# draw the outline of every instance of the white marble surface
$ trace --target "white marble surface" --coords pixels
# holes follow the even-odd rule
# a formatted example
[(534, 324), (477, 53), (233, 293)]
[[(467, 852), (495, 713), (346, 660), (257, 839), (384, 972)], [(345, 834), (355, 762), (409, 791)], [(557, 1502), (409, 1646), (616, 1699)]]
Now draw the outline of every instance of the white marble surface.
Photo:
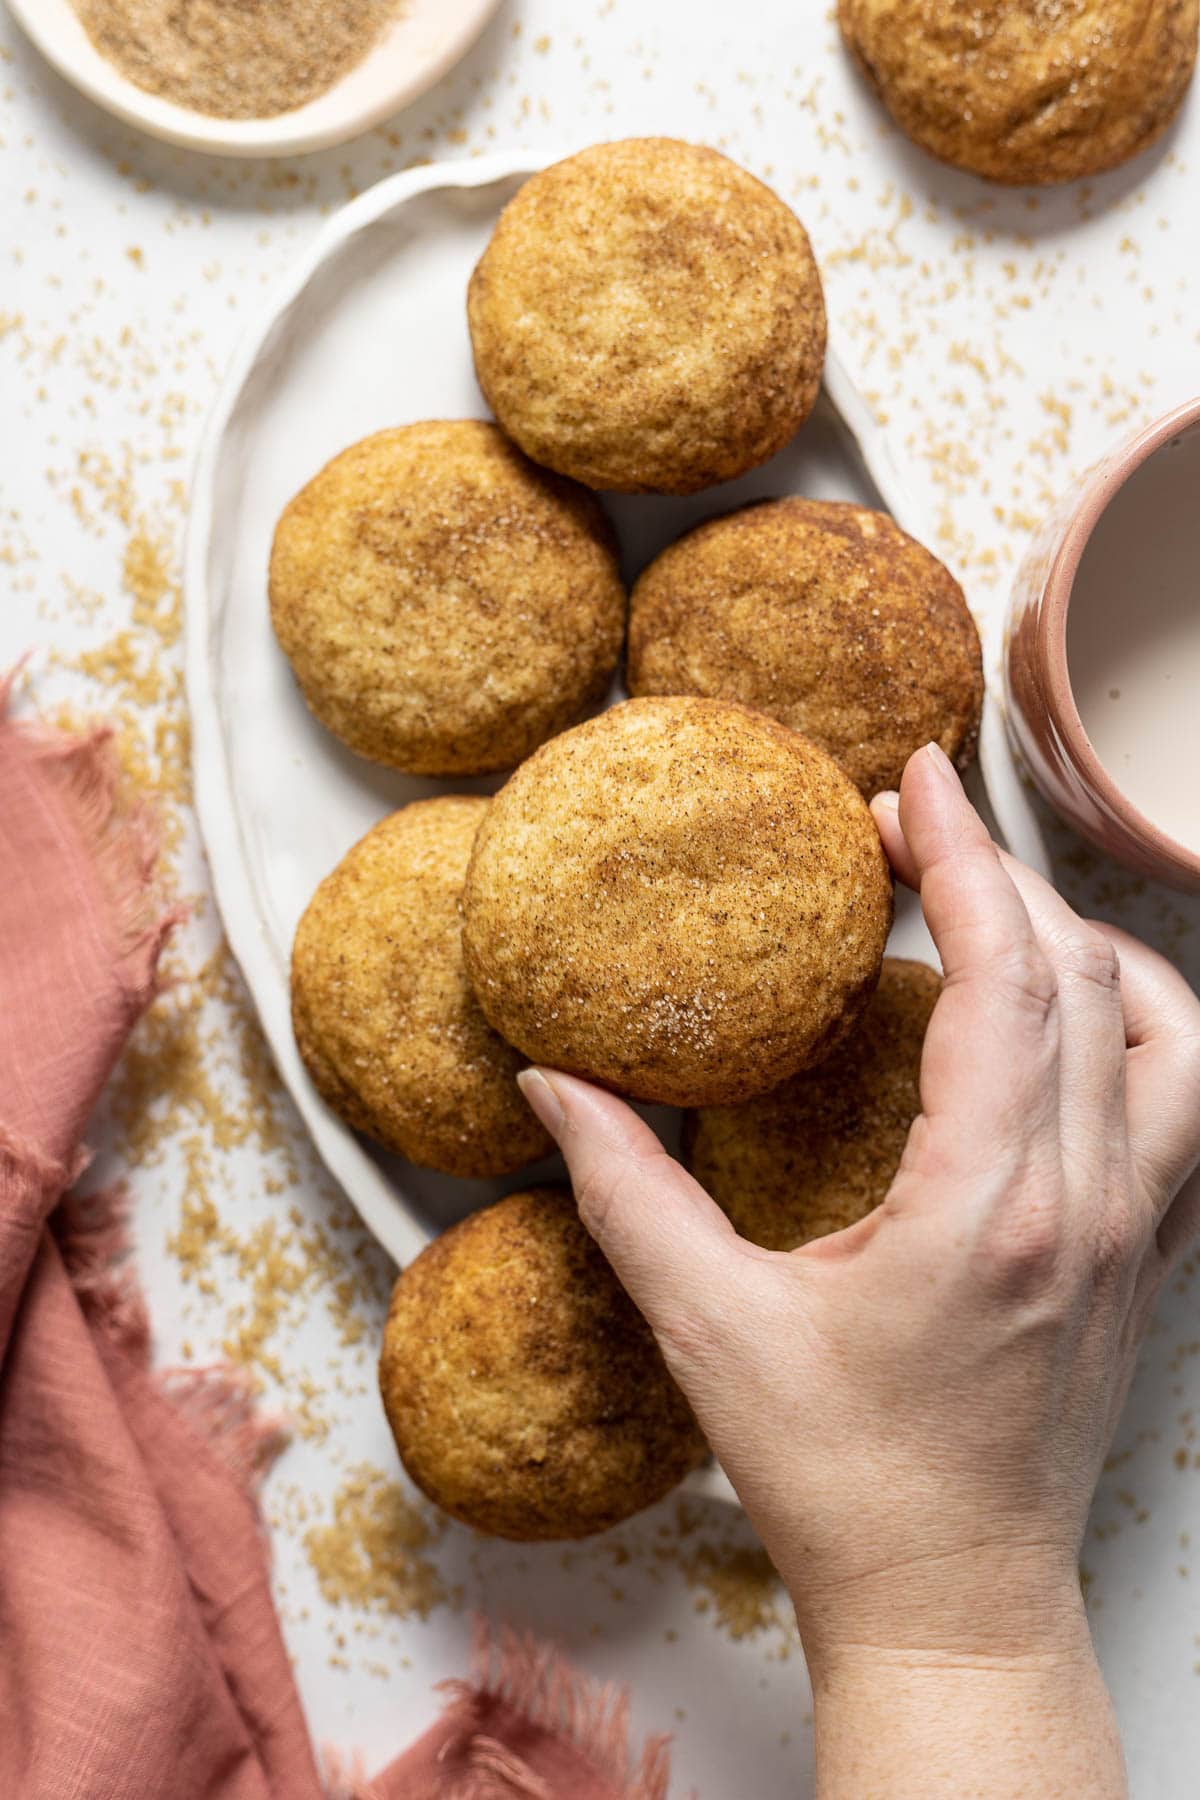
[[(802, 214), (813, 236), (845, 343), (939, 532), (938, 545), (980, 605), (993, 605), (1048, 498), (1114, 436), (1200, 387), (1194, 224), (1200, 209), (1200, 102), (1153, 153), (1105, 180), (1052, 194), (1007, 193), (937, 167), (894, 135), (846, 65), (831, 22), (812, 0), (760, 0), (738, 10), (663, 0), (611, 0), (566, 11), (547, 0), (509, 0), (461, 69), (409, 113), (354, 147), (291, 163), (241, 167), (142, 142), (63, 88), (0, 12), (0, 657), (33, 648), (32, 682), (41, 704), (115, 713), (126, 759), (162, 792), (171, 871), (198, 906), (173, 955), (184, 980), (159, 1006), (98, 1136), (102, 1174), (129, 1172), (139, 1253), (163, 1361), (238, 1353), (302, 1428), (266, 1488), (284, 1622), (317, 1738), (359, 1748), (374, 1766), (432, 1715), (431, 1681), (461, 1667), (474, 1606), (557, 1635), (586, 1669), (633, 1684), (637, 1725), (674, 1728), (679, 1790), (695, 1785), (704, 1800), (782, 1800), (811, 1790), (807, 1692), (785, 1616), (737, 1642), (695, 1579), (729, 1567), (729, 1546), (751, 1541), (703, 1508), (685, 1536), (671, 1506), (577, 1553), (483, 1545), (451, 1527), (424, 1553), (449, 1594), (426, 1617), (325, 1599), (304, 1540), (362, 1464), (397, 1480), (370, 1366), (387, 1274), (320, 1178), (287, 1106), (271, 1085), (234, 979), (215, 955), (220, 941), (184, 789), (177, 621), (170, 588), (156, 601), (155, 557), (176, 575), (184, 483), (205, 410), (246, 317), (324, 212), (395, 167), (520, 143), (541, 147), (637, 132), (673, 132), (717, 143), (774, 183)], [(1186, 1800), (1200, 1765), (1200, 1612), (1189, 1532), (1200, 1542), (1200, 1321), (1193, 1263), (1161, 1306), (1084, 1551), (1094, 1623), (1125, 1733), (1137, 1794)], [(1136, 882), (1059, 837), (1059, 870), (1074, 899), (1149, 935), (1200, 980), (1200, 907)], [(378, 1546), (372, 1593), (387, 1599)]]

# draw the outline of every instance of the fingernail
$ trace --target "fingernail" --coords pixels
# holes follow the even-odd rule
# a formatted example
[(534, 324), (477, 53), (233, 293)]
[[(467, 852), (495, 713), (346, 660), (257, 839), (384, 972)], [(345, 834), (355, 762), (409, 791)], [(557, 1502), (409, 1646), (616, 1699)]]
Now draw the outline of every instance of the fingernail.
[(525, 1100), (545, 1128), (555, 1140), (559, 1140), (565, 1119), (564, 1111), (551, 1083), (538, 1068), (526, 1068), (517, 1075), (517, 1083)]
[(952, 763), (938, 744), (931, 741), (925, 747), (925, 753), (937, 770), (940, 778), (951, 780), (955, 785), (959, 785), (959, 779)]
[(899, 794), (894, 790), (883, 790), (873, 796), (871, 800), (872, 809), (878, 808), (893, 814), (898, 814), (899, 802)]

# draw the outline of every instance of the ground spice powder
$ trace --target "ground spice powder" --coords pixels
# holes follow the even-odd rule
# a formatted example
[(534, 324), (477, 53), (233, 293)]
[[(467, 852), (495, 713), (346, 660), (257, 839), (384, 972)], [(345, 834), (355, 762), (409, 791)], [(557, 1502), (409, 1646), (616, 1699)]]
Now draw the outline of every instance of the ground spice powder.
[(402, 7), (402, 0), (74, 0), (75, 9), (94, 44), (127, 78), (145, 90), (198, 112), (227, 119), (266, 118), (293, 110), (327, 90), (361, 60)]

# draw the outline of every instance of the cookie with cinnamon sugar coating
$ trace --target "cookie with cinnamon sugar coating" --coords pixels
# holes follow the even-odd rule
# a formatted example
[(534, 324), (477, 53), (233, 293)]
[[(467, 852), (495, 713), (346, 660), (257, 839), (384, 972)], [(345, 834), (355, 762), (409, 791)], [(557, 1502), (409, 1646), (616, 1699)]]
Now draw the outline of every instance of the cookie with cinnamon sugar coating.
[(352, 847), (314, 893), (296, 930), (291, 967), (292, 1020), (297, 1045), (310, 1077), (328, 1105), (352, 1127), (421, 1166), (468, 1178), (508, 1174), (548, 1153), (552, 1143), (525, 1103), (515, 1082), (525, 1060), (491, 1030), (476, 1001), (463, 964), (459, 900), (473, 842), (489, 802), (477, 796), (447, 796), (416, 802), (383, 819)]
[(667, 137), (600, 143), (532, 175), (504, 209), (469, 284), (468, 317), (478, 380), (500, 424), (531, 458), (596, 489), (684, 494), (737, 476), (781, 450), (809, 414), (817, 395), (825, 353), (826, 323), (821, 283), (806, 232), (792, 210), (764, 184), (717, 151)]
[(335, 456), (287, 505), (276, 529), (268, 574), (272, 624), (310, 710), (356, 753), (415, 775), (457, 775), (509, 768), (602, 697), (615, 669), (625, 628), (625, 600), (611, 528), (592, 493), (529, 462), (494, 424), (478, 420), (426, 421), (376, 433)]
[(652, 1334), (581, 1221), (569, 1190), (541, 1188), (517, 1193), (465, 1219), (426, 1248), (396, 1281), (384, 1335), (379, 1374), (382, 1398), (400, 1457), (412, 1479), (433, 1502), (478, 1531), (521, 1541), (577, 1539), (613, 1526), (665, 1496), (707, 1453), (689, 1406), (667, 1370)]
[(775, 721), (728, 702), (691, 698), (642, 698), (620, 704), (551, 741), (519, 768), (492, 801), (475, 843), (463, 895), (463, 955), (482, 1009), (496, 1030), (533, 1060), (591, 1078), (637, 1098), (682, 1106), (734, 1101), (766, 1090), (828, 1054), (859, 1016), (875, 985), (892, 916), (892, 879), (870, 811), (851, 782), (823, 750)]
[(921, 962), (885, 957), (878, 986), (856, 1029), (823, 1064), (742, 1105), (701, 1109), (685, 1117), (681, 1155), (686, 1167), (726, 1213), (740, 1235), (765, 1248), (786, 1251), (857, 1223), (884, 1200), (897, 1172), (912, 1123), (921, 1110), (919, 1078), (925, 1034), (941, 988), (941, 975)]
[(769, 714), (811, 738), (835, 758), (866, 797), (899, 784), (907, 757), (933, 739), (961, 770), (975, 753), (984, 688), (979, 636), (959, 585), (942, 563), (884, 513), (846, 502), (788, 498), (755, 503), (701, 523), (663, 551), (638, 579), (631, 598), (627, 682), (633, 695), (689, 693), (734, 700)]
[(969, 6), (950, 0), (839, 0), (838, 17), (843, 39), (899, 127), (922, 148), (946, 162), (1000, 183), (1048, 185), (1100, 174), (1150, 147), (1174, 118), (1191, 79), (1197, 54), (1198, 0), (973, 0)]

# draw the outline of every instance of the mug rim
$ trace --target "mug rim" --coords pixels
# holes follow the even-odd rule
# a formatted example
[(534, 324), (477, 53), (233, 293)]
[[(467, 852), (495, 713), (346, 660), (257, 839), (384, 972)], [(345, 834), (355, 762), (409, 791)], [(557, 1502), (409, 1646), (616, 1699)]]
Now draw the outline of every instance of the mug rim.
[(1095, 752), (1075, 701), (1067, 654), (1067, 618), (1078, 569), (1089, 540), (1105, 511), (1130, 478), (1171, 438), (1200, 425), (1200, 398), (1198, 394), (1142, 428), (1120, 449), (1110, 454), (1085, 478), (1078, 501), (1046, 577), (1038, 622), (1039, 652), (1048, 676), (1045, 700), (1055, 726), (1089, 787), (1107, 811), (1142, 843), (1152, 855), (1171, 864), (1191, 882), (1200, 881), (1200, 852), (1190, 849), (1155, 824), (1125, 794)]

